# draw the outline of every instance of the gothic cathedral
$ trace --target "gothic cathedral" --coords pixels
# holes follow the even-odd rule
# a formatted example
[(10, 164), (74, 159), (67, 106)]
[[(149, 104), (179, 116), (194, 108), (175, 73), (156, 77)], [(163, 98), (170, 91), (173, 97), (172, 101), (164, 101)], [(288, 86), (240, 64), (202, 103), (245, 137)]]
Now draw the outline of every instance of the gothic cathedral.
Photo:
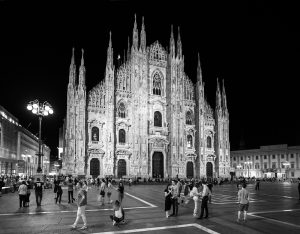
[(227, 105), (224, 81), (221, 89), (217, 80), (216, 105), (214, 111), (205, 99), (200, 60), (198, 55), (197, 81), (195, 86), (184, 71), (184, 59), (179, 29), (176, 44), (172, 27), (168, 52), (158, 41), (147, 47), (144, 19), (139, 34), (135, 18), (131, 49), (128, 41), (128, 50), (125, 62), (117, 68), (114, 66), (111, 33), (107, 53), (107, 60), (104, 79), (87, 93), (85, 82), (85, 71), (83, 52), (79, 69), (79, 76), (77, 76), (74, 54), (74, 48), (70, 68), (67, 96), (67, 109), (65, 125), (63, 167), (66, 174), (85, 175), (91, 177), (112, 175), (119, 178), (124, 176), (131, 177), (158, 177), (162, 178), (171, 177), (187, 178), (218, 177), (229, 177), (230, 171), (229, 116)]

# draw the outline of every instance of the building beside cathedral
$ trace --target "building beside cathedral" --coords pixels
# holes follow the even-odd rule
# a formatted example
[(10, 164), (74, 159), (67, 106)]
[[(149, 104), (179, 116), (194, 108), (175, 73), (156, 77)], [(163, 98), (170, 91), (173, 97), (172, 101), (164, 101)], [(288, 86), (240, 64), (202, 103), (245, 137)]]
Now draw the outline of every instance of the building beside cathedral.
[(167, 50), (157, 41), (147, 47), (146, 42), (146, 33), (143, 19), (140, 33), (135, 18), (131, 48), (128, 41), (128, 49), (125, 62), (118, 67), (114, 66), (111, 32), (109, 41), (104, 79), (89, 91), (86, 90), (85, 79), (86, 71), (84, 61), (83, 50), (78, 75), (74, 56), (74, 48), (71, 61), (67, 94), (67, 110), (65, 123), (63, 163), (63, 171), (67, 174), (94, 176), (101, 176), (112, 175), (119, 178), (123, 176), (154, 177), (164, 178), (169, 177), (230, 177), (230, 169), (229, 115), (227, 105), (224, 82), (221, 89), (218, 81), (217, 85), (215, 110), (210, 106), (205, 98), (200, 61), (198, 56), (197, 81), (194, 85), (184, 71), (184, 59), (179, 29), (176, 44), (172, 27), (170, 37), (169, 50)]

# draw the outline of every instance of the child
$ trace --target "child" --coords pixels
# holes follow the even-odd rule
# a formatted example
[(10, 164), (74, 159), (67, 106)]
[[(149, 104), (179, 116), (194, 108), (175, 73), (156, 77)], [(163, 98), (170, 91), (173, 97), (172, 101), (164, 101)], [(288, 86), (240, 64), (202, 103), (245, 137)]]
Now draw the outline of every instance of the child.
[(123, 208), (121, 206), (120, 202), (117, 200), (116, 200), (113, 207), (114, 214), (112, 215), (110, 215), (111, 220), (113, 221), (113, 225), (118, 225), (120, 222), (125, 223), (125, 214)]

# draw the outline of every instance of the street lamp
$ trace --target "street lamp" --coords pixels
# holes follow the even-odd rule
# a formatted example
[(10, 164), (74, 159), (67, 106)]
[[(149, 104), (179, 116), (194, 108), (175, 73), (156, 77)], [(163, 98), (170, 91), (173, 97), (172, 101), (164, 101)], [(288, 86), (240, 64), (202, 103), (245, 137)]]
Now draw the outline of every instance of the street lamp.
[(42, 103), (41, 103), (37, 100), (33, 100), (35, 101), (31, 101), (27, 104), (27, 108), (30, 112), (31, 110), (33, 114), (38, 115), (39, 119), (39, 149), (38, 154), (36, 154), (38, 157), (38, 162), (37, 173), (41, 173), (42, 172), (41, 163), (41, 156), (43, 156), (42, 152), (41, 151), (41, 129), (42, 117), (47, 116), (50, 114), (51, 116), (53, 113), (53, 109), (50, 104), (46, 101)]
[(249, 161), (249, 160), (244, 163), (247, 165), (248, 171), (248, 179), (250, 176), (250, 171), (249, 173), (250, 166), (252, 163), (252, 161)]

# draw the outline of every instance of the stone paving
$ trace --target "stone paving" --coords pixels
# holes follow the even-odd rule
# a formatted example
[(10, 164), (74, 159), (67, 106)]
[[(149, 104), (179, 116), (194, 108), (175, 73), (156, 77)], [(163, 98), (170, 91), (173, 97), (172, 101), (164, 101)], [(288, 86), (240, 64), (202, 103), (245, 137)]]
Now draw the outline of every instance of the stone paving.
[[(67, 204), (67, 191), (64, 189), (62, 200), (62, 204), (55, 204), (53, 190), (45, 190), (41, 208), (36, 208), (34, 192), (31, 195), (31, 200), (30, 207), (19, 209), (18, 195), (15, 193), (4, 194), (0, 199), (0, 233), (10, 234), (15, 233), (99, 233), (105, 232), (110, 233), (203, 233), (285, 233), (300, 233), (300, 227), (299, 221), (300, 213), (300, 202), (298, 196), (297, 185), (288, 183), (261, 183), (261, 191), (255, 191), (253, 185), (249, 185), (248, 188), (251, 194), (250, 213), (247, 223), (237, 223), (237, 206), (236, 199), (237, 191), (235, 185), (225, 185), (213, 187), (213, 195), (212, 204), (209, 204), (209, 210), (210, 214), (208, 219), (200, 220), (196, 219), (192, 216), (193, 210), (193, 201), (184, 206), (180, 204), (179, 209), (179, 216), (165, 219), (164, 206), (164, 196), (163, 191), (166, 185), (137, 185), (130, 188), (126, 185), (125, 190), (124, 206), (126, 214), (126, 224), (116, 227), (112, 225), (109, 219), (111, 212), (112, 205), (108, 204), (100, 206), (97, 201), (97, 194), (100, 192), (95, 188), (90, 189), (88, 193), (88, 204), (87, 209), (88, 229), (83, 231), (78, 230), (71, 230), (70, 225), (74, 222), (76, 214), (76, 204)], [(112, 199), (116, 199), (117, 194), (114, 190)]]

